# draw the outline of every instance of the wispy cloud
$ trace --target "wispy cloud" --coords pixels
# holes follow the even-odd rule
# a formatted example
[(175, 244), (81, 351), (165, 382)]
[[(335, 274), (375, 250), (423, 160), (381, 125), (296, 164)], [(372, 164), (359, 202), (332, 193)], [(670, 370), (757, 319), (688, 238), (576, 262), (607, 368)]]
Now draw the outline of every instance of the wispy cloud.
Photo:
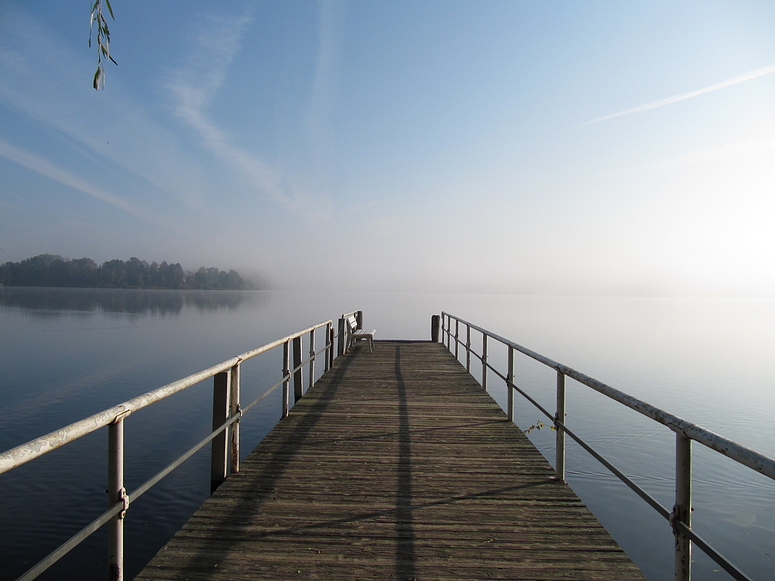
[(224, 162), (246, 174), (253, 186), (259, 188), (275, 202), (290, 206), (291, 201), (281, 184), (281, 177), (278, 171), (262, 159), (231, 142), (230, 136), (211, 119), (207, 112), (209, 105), (226, 80), (227, 72), (240, 48), (240, 40), (253, 19), (247, 15), (238, 18), (209, 15), (204, 17), (193, 37), (193, 46), (186, 63), (170, 75), (171, 79), (167, 85), (174, 101), (174, 113), (199, 135), (203, 145)]
[(0, 138), (0, 156), (10, 160), (27, 168), (38, 174), (70, 187), (150, 222), (160, 224), (159, 220), (150, 214), (136, 208), (120, 197), (92, 184), (76, 175), (62, 168), (40, 156), (13, 146)]
[[(252, 16), (246, 14), (237, 18), (218, 15), (203, 15), (191, 36), (190, 52), (184, 63), (170, 74), (166, 87), (172, 99), (174, 113), (199, 136), (202, 145), (211, 153), (235, 170), (234, 174), (246, 178), (247, 188), (308, 223), (320, 223), (322, 218), (331, 216), (329, 201), (319, 180), (301, 175), (287, 175), (278, 167), (243, 146), (237, 145), (232, 135), (215, 120), (209, 110), (211, 104), (228, 81), (228, 73), (241, 49), (241, 41), (253, 22)], [(330, 34), (333, 27), (331, 11), (324, 6), (322, 10), (322, 40), (308, 121), (311, 128), (313, 145), (318, 145), (322, 140), (321, 119), (327, 115), (332, 89), (328, 81), (334, 49), (330, 47)]]
[(694, 91), (679, 94), (669, 97), (657, 100), (629, 109), (594, 119), (582, 124), (581, 127), (590, 125), (614, 118), (639, 113), (671, 104), (742, 83), (775, 72), (775, 61), (773, 63), (746, 73)]

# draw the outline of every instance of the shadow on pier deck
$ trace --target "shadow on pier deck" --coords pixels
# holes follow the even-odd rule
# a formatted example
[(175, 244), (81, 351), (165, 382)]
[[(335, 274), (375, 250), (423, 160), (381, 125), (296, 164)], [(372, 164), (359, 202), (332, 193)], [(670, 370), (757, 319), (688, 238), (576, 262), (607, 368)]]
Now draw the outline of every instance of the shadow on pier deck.
[(137, 580), (346, 579), (525, 579), (644, 580), (643, 576), (567, 485), (555, 481), (549, 464), (443, 345), (437, 343), (377, 341), (373, 355), (361, 348), (336, 360), (334, 365), (244, 461), (240, 472), (228, 478), (138, 576)]

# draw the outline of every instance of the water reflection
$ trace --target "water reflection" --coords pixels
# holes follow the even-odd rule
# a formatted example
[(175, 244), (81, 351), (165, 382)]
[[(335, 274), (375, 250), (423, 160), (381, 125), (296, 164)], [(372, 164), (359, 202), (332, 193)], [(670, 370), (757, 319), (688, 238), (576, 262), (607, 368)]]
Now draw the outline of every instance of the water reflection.
[[(770, 412), (775, 406), (775, 334), (775, 300), (622, 299), (599, 297), (523, 297), (519, 296), (261, 291), (207, 291), (17, 288), (0, 288), (0, 450), (8, 448), (309, 325), (362, 308), (368, 328), (376, 328), (380, 339), (428, 339), (431, 315), (445, 309), (669, 411), (772, 456), (775, 428)], [(92, 514), (71, 515), (87, 506), (103, 506), (105, 433), (72, 448), (66, 447), (0, 477), (0, 579), (11, 579), (61, 541), (67, 526), (85, 526)], [(774, 483), (699, 445), (695, 447), (694, 503), (696, 528), (755, 578), (768, 579), (775, 568), (771, 550), (775, 519)], [(673, 504), (674, 440), (670, 431), (569, 380), (569, 426), (667, 507)], [(570, 485), (652, 581), (672, 579), (673, 539), (668, 523), (573, 444), (569, 444), (568, 471)], [(211, 384), (206, 383), (130, 417), (126, 475), (139, 484), (210, 429)], [(209, 489), (209, 457), (192, 460), (134, 505), (127, 526), (128, 566), (134, 575), (203, 501)], [(100, 539), (44, 578), (59, 581), (104, 579), (104, 546)], [(519, 385), (551, 410), (555, 402), (555, 371), (522, 356), (515, 363)], [(280, 349), (242, 366), (243, 401), (249, 401), (280, 378), (282, 365)], [(249, 451), (279, 418), (281, 391), (242, 424), (244, 450)], [(554, 433), (545, 429), (528, 435), (549, 458), (554, 458)], [(715, 578), (717, 567), (696, 550), (695, 578)], [(540, 418), (535, 409), (518, 397), (517, 424), (527, 426)], [(47, 484), (56, 481), (58, 491), (72, 499), (69, 511), (59, 510)], [(490, 343), (489, 361), (501, 370), (506, 367), (507, 351)], [(505, 406), (505, 387), (490, 375), (489, 392)], [(88, 573), (72, 564), (93, 564)], [(88, 505), (85, 492), (99, 499)], [(477, 351), (482, 339), (473, 337)], [(480, 366), (471, 369), (480, 378)]]
[(89, 312), (118, 313), (136, 315), (179, 315), (184, 307), (193, 307), (202, 312), (235, 311), (242, 303), (260, 301), (264, 296), (261, 292), (251, 291), (116, 289), (48, 288), (20, 287), (0, 287), (0, 306), (22, 309), (37, 317), (56, 318), (67, 312)]

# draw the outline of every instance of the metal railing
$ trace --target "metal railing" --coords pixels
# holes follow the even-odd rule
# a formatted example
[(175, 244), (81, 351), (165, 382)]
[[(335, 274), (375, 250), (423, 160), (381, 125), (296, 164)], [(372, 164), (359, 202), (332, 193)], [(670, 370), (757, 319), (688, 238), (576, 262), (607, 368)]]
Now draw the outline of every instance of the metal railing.
[[(240, 418), (282, 384), (283, 388), (281, 419), (288, 416), (290, 405), (290, 387), (293, 382), (294, 402), (303, 396), (303, 368), (308, 365), (308, 387), (312, 387), (315, 380), (315, 360), (320, 353), (324, 354), (324, 371), (330, 370), (336, 356), (334, 345), (338, 337), (338, 353), (343, 354), (347, 339), (343, 333), (335, 334), (332, 320), (328, 320), (276, 340), (93, 415), (0, 454), (0, 474), (6, 472), (104, 427), (108, 426), (108, 510), (22, 575), (17, 581), (33, 580), (104, 525), (108, 523), (109, 577), (110, 581), (122, 581), (124, 577), (124, 520), (130, 505), (146, 492), (211, 441), (211, 493), (231, 474), (239, 471)], [(124, 486), (124, 422), (130, 414), (212, 377), (213, 381), (213, 411), (212, 432), (206, 437), (132, 492), (128, 493)], [(282, 378), (243, 408), (240, 401), (240, 365), (248, 360), (283, 345)], [(315, 352), (315, 333), (324, 328), (325, 344), (319, 352)], [(355, 315), (360, 325), (363, 312), (355, 311), (339, 317), (339, 329), (343, 328), (346, 316)], [(309, 358), (302, 360), (302, 338), (309, 335)]]
[[(521, 394), (552, 422), (556, 430), (555, 445), (555, 475), (558, 480), (565, 481), (565, 436), (570, 437), (615, 475), (670, 523), (675, 537), (675, 581), (689, 581), (691, 577), (691, 552), (693, 544), (702, 550), (736, 580), (748, 581), (752, 580), (695, 532), (691, 527), (692, 503), (692, 441), (696, 441), (725, 456), (770, 478), (775, 480), (775, 460), (613, 388), (595, 379), (528, 349), (476, 325), (443, 311), (439, 320), (435, 314), (432, 320), (432, 338), (436, 341), (440, 323), (441, 341), (460, 361), (460, 346), (465, 349), (465, 368), (471, 373), (471, 356), (478, 358), (482, 365), (481, 385), (486, 389), (488, 369), (506, 382), (508, 397), (508, 420), (513, 421), (513, 395), (515, 391)], [(669, 510), (624, 474), (568, 428), (565, 424), (566, 412), (565, 380), (567, 376), (667, 427), (676, 433), (675, 506)], [(514, 377), (514, 356), (515, 350), (547, 366), (556, 370), (556, 410), (553, 415), (515, 384)], [(505, 374), (493, 367), (488, 361), (488, 338), (507, 346), (507, 368)], [(476, 353), (472, 346), (471, 330), (482, 334), (482, 353)], [(461, 338), (461, 326), (465, 326), (465, 342)]]

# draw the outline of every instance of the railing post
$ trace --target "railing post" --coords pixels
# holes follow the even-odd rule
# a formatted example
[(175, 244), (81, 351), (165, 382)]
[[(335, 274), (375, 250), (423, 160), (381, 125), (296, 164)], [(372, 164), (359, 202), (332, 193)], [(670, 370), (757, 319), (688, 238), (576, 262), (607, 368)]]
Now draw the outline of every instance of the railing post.
[(455, 348), (454, 352), (456, 360), (458, 359), (459, 349), (459, 320), (455, 319)]
[(471, 362), (471, 327), (467, 324), (466, 352), (466, 369), (470, 374)]
[(345, 335), (345, 321), (344, 317), (340, 317), (338, 321), (338, 347), (337, 352), (338, 356), (342, 356), (344, 354), (346, 341), (347, 339)]
[(283, 418), (288, 417), (289, 411), (290, 383), (290, 340), (286, 340), (283, 345), (283, 385), (282, 408), (281, 417)]
[(293, 367), (294, 401), (296, 404), (303, 395), (303, 372), (300, 367), (302, 360), (302, 341), (301, 337), (296, 337), (292, 339), (293, 361)]
[(440, 319), (441, 319), (440, 315), (432, 315), (431, 320), (431, 341), (435, 343), (439, 342), (440, 323)]
[[(230, 372), (222, 372), (214, 375), (213, 390), (213, 400), (212, 429), (215, 430), (221, 427), (229, 417), (230, 401)], [(228, 457), (229, 447), (228, 430), (224, 430), (212, 440), (211, 457), (211, 494), (227, 478), (229, 465)]]
[(681, 432), (676, 432), (676, 502), (670, 517), (675, 539), (675, 581), (691, 581), (691, 554), (692, 544), (690, 539), (680, 531), (676, 525), (675, 521), (681, 522), (687, 527), (691, 527), (692, 479), (692, 466), (691, 439)]
[(363, 327), (363, 311), (358, 310), (360, 311), (356, 311), (355, 315), (356, 319), (356, 328), (358, 329), (362, 329)]
[(565, 447), (565, 433), (558, 421), (564, 425), (566, 417), (566, 388), (565, 375), (558, 370), (557, 375), (556, 413), (555, 418), (556, 440), (556, 459), (555, 478), (561, 482), (565, 482), (565, 471), (566, 456)]
[(487, 355), (488, 357), (487, 348), (487, 335), (483, 332), (482, 355), (482, 381), (481, 381), (483, 389), (486, 391), (487, 387)]
[(308, 389), (312, 388), (314, 384), (315, 366), (315, 359), (316, 355), (315, 348), (315, 330), (314, 328), (310, 331), (309, 338), (309, 358), (310, 356), (309, 370)]
[(124, 551), (124, 528), (123, 524), (129, 501), (124, 485), (124, 439), (123, 416), (117, 416), (113, 423), (109, 425), (108, 462), (108, 507), (112, 508), (116, 503), (124, 503), (124, 509), (110, 520), (108, 525), (109, 575), (109, 581), (123, 581), (124, 577), (123, 555)]
[(334, 348), (334, 336), (333, 323), (328, 323), (326, 327), (326, 340), (328, 348), (326, 351), (326, 357), (325, 359), (326, 363), (325, 367), (325, 371), (328, 371), (333, 365), (335, 355)]
[[(230, 394), (229, 417), (241, 414), (240, 397), (240, 364), (238, 363), (231, 368), (230, 373)], [(230, 473), (238, 473), (240, 469), (240, 421), (238, 418), (230, 427), (231, 440), (230, 453)]]
[(514, 351), (513, 347), (509, 345), (508, 347), (507, 380), (507, 408), (508, 420), (512, 423), (514, 420), (514, 390), (512, 386), (514, 382)]

